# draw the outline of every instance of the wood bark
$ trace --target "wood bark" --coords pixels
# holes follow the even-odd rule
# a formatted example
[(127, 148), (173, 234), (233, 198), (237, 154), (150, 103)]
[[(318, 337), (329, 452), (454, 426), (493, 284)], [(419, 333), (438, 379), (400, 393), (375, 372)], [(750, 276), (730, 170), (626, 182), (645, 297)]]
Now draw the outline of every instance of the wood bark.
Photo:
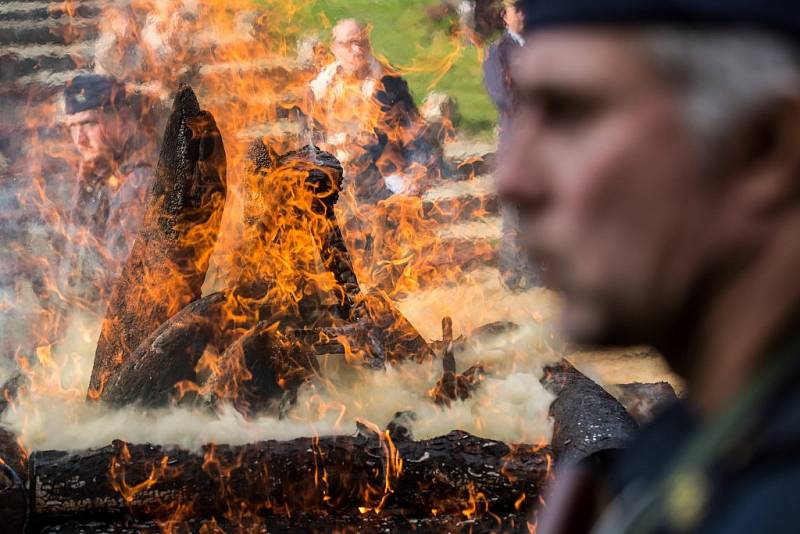
[(211, 114), (201, 110), (195, 95), (187, 85), (177, 92), (164, 135), (155, 177), (142, 227), (133, 246), (129, 257), (112, 289), (112, 294), (96, 351), (89, 389), (89, 397), (104, 397), (104, 383), (114, 376), (119, 365), (129, 359), (142, 342), (165, 321), (200, 296), (210, 254), (216, 241), (226, 194), (226, 159), (222, 139)]
[(430, 440), (392, 442), (380, 434), (295, 439), (290, 441), (269, 441), (240, 446), (206, 446), (198, 453), (149, 445), (130, 445), (117, 441), (109, 446), (94, 450), (35, 452), (30, 461), (31, 519), (41, 525), (70, 518), (76, 520), (127, 514), (137, 518), (164, 519), (175, 517), (209, 518), (216, 515), (235, 516), (242, 514), (276, 516), (307, 513), (322, 516), (358, 516), (369, 509), (421, 519), (435, 515), (457, 515), (469, 510), (513, 515), (523, 502), (533, 505), (549, 476), (550, 450), (528, 446), (511, 446), (456, 431)]

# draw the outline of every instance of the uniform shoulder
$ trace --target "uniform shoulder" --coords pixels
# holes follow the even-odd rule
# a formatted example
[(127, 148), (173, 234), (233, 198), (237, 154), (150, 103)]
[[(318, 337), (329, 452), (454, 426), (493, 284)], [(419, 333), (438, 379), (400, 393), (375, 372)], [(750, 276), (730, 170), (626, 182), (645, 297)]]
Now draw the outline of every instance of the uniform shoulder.
[(716, 498), (716, 502), (699, 532), (703, 534), (751, 534), (755, 532), (770, 532), (776, 534), (793, 532), (797, 519), (797, 511), (800, 507), (800, 494), (797, 490), (800, 486), (800, 458), (788, 457), (781, 459), (773, 459), (768, 462), (763, 462), (749, 473), (732, 484), (728, 484), (724, 493)]

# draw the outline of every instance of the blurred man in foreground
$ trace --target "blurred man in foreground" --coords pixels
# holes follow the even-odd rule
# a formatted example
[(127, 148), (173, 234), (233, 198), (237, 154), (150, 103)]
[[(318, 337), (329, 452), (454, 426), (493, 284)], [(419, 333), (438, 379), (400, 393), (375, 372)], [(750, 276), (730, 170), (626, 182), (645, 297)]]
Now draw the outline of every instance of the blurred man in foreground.
[(593, 345), (652, 344), (687, 382), (688, 398), (655, 420), (629, 449), (615, 454), (611, 461), (573, 467), (559, 473), (537, 532), (616, 534), (683, 532), (721, 533), (796, 532), (800, 479), (800, 295), (800, 20), (795, 4), (786, 0), (688, 0), (680, 3), (663, 0), (529, 0), (526, 43), (511, 65), (521, 99), (499, 180), (500, 194), (520, 208), (521, 233), (531, 257), (548, 262), (546, 281), (565, 295), (563, 329), (574, 341)]
[(68, 266), (68, 285), (73, 287), (81, 297), (91, 301), (103, 296), (120, 265), (126, 259), (144, 213), (144, 201), (153, 177), (153, 160), (156, 156), (155, 141), (143, 133), (139, 123), (139, 114), (131, 95), (127, 95), (124, 86), (112, 78), (99, 75), (79, 75), (68, 84), (64, 93), (65, 123), (79, 156), (74, 195), (68, 221), (70, 228), (66, 233), (69, 247), (65, 252)]
[(385, 199), (393, 193), (409, 193), (415, 191), (417, 184), (414, 174), (425, 174), (427, 166), (438, 153), (430, 145), (425, 126), (411, 95), (407, 83), (376, 59), (372, 52), (367, 28), (353, 19), (343, 19), (333, 27), (331, 45), (334, 61), (322, 69), (310, 85), (314, 103), (312, 114), (326, 134), (325, 144), (349, 170), (347, 174), (354, 177), (356, 194), (361, 200), (373, 202)]

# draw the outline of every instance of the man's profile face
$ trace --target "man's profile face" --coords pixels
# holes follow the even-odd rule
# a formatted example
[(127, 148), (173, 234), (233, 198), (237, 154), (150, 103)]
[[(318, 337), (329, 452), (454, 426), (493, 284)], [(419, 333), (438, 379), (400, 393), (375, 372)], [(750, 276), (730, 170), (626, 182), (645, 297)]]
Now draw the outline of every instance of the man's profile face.
[(503, 12), (503, 19), (507, 29), (515, 33), (520, 34), (523, 32), (524, 26), (524, 12), (513, 6), (506, 7)]
[(565, 296), (563, 324), (565, 333), (580, 343), (601, 344), (650, 342), (682, 310), (701, 263), (704, 224), (713, 212), (713, 199), (709, 192), (691, 128), (687, 125), (680, 103), (638, 48), (636, 39), (622, 31), (556, 29), (533, 34), (512, 60), (511, 71), (521, 95), (521, 103), (509, 135), (507, 152), (499, 156), (499, 193), (520, 208), (520, 240), (535, 261), (549, 266), (544, 274), (545, 282)]
[(68, 128), (74, 145), (84, 161), (91, 161), (95, 160), (109, 151), (109, 140), (107, 135), (105, 134), (103, 113), (97, 110), (87, 110), (76, 113), (66, 115), (66, 124)]
[(344, 21), (334, 28), (333, 33), (332, 51), (337, 60), (347, 74), (352, 75), (357, 74), (368, 66), (371, 53), (371, 49), (369, 39), (365, 30), (359, 25), (351, 21)]

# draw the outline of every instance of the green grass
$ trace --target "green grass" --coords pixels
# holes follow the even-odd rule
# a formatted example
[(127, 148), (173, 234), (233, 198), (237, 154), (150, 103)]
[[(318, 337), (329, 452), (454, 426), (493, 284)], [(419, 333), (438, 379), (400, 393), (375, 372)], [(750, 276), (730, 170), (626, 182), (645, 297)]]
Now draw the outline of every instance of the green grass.
[[(429, 92), (433, 90), (445, 93), (455, 98), (459, 105), (462, 117), (461, 129), (472, 134), (489, 135), (496, 121), (496, 112), (483, 87), (479, 50), (472, 45), (464, 44), (460, 48), (451, 35), (446, 23), (434, 23), (427, 17), (425, 7), (439, 3), (438, 0), (330, 0), (312, 2), (307, 8), (297, 15), (301, 26), (327, 40), (330, 32), (326, 25), (342, 18), (353, 17), (372, 26), (372, 42), (376, 54), (387, 58), (391, 64), (403, 71), (417, 102), (421, 102)], [(455, 60), (445, 74), (437, 81), (439, 74), (431, 68), (458, 50)]]

